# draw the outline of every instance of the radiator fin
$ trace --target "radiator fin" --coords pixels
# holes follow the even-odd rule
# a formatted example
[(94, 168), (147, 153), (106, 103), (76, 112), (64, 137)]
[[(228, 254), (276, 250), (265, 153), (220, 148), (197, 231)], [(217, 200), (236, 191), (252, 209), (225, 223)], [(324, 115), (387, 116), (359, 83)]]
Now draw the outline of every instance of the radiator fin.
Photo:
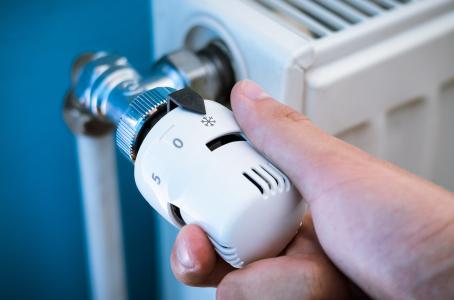
[(266, 9), (281, 20), (297, 30), (316, 39), (328, 36), (370, 19), (387, 13), (415, 0), (252, 0)]

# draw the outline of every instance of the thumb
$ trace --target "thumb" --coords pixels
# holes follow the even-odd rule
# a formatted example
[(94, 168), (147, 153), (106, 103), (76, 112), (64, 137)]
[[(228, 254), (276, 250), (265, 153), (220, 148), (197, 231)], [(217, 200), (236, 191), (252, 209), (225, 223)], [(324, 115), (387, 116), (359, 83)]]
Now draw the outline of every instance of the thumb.
[(283, 171), (288, 175), (304, 197), (309, 203), (325, 191), (343, 181), (347, 180), (356, 174), (355, 166), (359, 167), (358, 162), (372, 160), (369, 156), (360, 150), (337, 139), (327, 134), (312, 124), (308, 118), (289, 107), (276, 101), (266, 94), (258, 85), (251, 81), (245, 80), (235, 84), (231, 94), (231, 103), (237, 121), (251, 142)]
[(310, 207), (318, 239), (325, 252), (341, 271), (375, 298), (408, 298), (430, 293), (435, 290), (448, 294), (447, 282), (452, 278), (454, 262), (444, 257), (454, 257), (452, 253), (453, 235), (448, 229), (454, 218), (454, 205), (452, 193), (392, 165), (374, 158), (364, 152), (325, 133), (312, 124), (307, 118), (266, 95), (257, 85), (249, 81), (242, 81), (235, 86), (231, 95), (232, 105), (237, 121), (253, 144), (290, 177)]

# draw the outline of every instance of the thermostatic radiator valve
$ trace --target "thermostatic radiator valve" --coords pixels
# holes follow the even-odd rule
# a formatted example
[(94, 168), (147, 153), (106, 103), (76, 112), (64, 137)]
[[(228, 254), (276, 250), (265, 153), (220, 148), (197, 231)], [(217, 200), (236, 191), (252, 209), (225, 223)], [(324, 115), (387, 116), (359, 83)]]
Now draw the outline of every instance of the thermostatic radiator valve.
[[(82, 56), (75, 65), (73, 75), (73, 86), (66, 99), (65, 114), (69, 126), (78, 133), (99, 135), (116, 126), (116, 143), (120, 150), (135, 166), (135, 181), (144, 198), (168, 221), (178, 227), (191, 223), (199, 225), (206, 233), (219, 255), (234, 267), (240, 267), (255, 260), (278, 255), (290, 241), (299, 229), (306, 206), (301, 197), (285, 174), (276, 167), (250, 144), (237, 124), (231, 111), (227, 108), (229, 92), (234, 81), (234, 74), (229, 61), (229, 56), (220, 43), (214, 43), (197, 52), (182, 50), (166, 56), (155, 65), (152, 76), (144, 79), (130, 66), (125, 58), (104, 53)], [(217, 102), (208, 99), (222, 99)]]

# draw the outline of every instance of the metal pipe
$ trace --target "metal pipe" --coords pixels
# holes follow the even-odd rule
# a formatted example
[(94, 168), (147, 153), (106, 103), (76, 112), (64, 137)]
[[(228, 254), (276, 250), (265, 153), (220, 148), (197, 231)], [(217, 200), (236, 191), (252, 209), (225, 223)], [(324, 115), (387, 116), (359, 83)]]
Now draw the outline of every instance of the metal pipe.
[(127, 300), (127, 289), (126, 284), (119, 204), (119, 197), (114, 146), (114, 141), (111, 133), (100, 137), (93, 137), (82, 135), (77, 135), (77, 143), (85, 222), (88, 257), (90, 272), (92, 299), (99, 300)]
[[(164, 57), (155, 64), (150, 77), (142, 78), (124, 57), (101, 52), (83, 55), (73, 64), (72, 75), (72, 86), (65, 99), (64, 116), (69, 127), (77, 135), (77, 140), (87, 239), (87, 243), (93, 299), (100, 300), (108, 299), (121, 300), (127, 298), (121, 231), (121, 220), (119, 212), (119, 202), (114, 145), (111, 133), (117, 124), (128, 122), (142, 125), (131, 112), (129, 103), (152, 88), (155, 93), (161, 93), (159, 87), (167, 87), (178, 89), (190, 86), (207, 99), (226, 100), (234, 81), (234, 74), (227, 51), (218, 41), (197, 52), (182, 49)], [(120, 147), (130, 160), (134, 161), (134, 153), (130, 153), (119, 143)], [(146, 112), (151, 114), (159, 112), (159, 106)], [(124, 142), (120, 129), (120, 135), (117, 131), (117, 141)], [(141, 128), (134, 128), (137, 134)]]
[(72, 86), (73, 98), (81, 108), (88, 112), (97, 119), (117, 125), (132, 99), (144, 92), (157, 87), (167, 87), (178, 89), (190, 86), (206, 99), (225, 99), (234, 83), (234, 74), (227, 51), (220, 42), (213, 42), (206, 47), (196, 52), (184, 48), (169, 54), (160, 59), (154, 66), (150, 76), (142, 77), (129, 63), (126, 58), (116, 55), (101, 52), (81, 56), (73, 66)]

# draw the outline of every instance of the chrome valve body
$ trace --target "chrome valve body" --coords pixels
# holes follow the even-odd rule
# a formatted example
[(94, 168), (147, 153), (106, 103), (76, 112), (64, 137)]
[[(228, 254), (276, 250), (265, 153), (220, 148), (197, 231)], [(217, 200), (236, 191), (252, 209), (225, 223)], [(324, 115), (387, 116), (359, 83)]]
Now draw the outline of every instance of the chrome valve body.
[(149, 119), (159, 118), (165, 113), (162, 108), (166, 103), (166, 97), (172, 91), (188, 87), (192, 88), (205, 98), (212, 99), (222, 102), (228, 100), (228, 94), (234, 82), (234, 75), (226, 49), (219, 42), (214, 42), (199, 51), (193, 51), (186, 49), (182, 49), (169, 54), (157, 61), (148, 76), (141, 76), (125, 57), (103, 52), (81, 55), (74, 64), (72, 71), (72, 86), (66, 97), (64, 109), (65, 119), (69, 126), (76, 134), (99, 135), (109, 132), (117, 125), (117, 144), (122, 152), (133, 162), (140, 140), (140, 132)]

